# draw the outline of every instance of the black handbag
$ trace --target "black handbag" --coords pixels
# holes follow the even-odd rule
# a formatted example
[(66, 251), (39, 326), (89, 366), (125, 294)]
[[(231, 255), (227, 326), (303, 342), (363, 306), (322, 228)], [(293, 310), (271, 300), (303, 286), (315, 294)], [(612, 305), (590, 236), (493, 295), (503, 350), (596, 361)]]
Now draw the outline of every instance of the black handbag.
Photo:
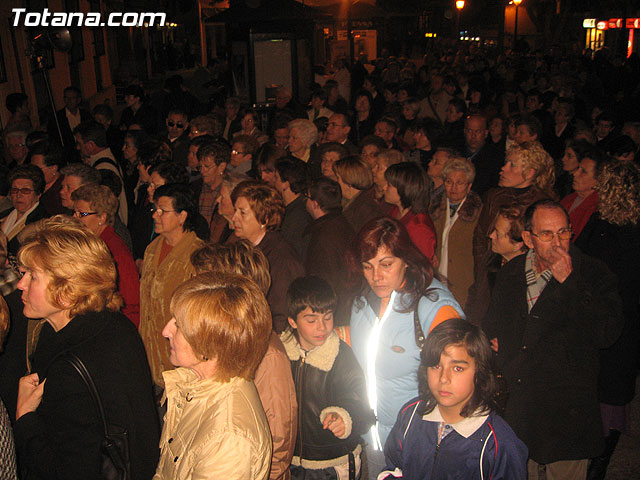
[(130, 470), (129, 439), (127, 430), (119, 426), (107, 424), (102, 403), (94, 382), (84, 363), (73, 352), (67, 352), (61, 356), (63, 360), (67, 362), (74, 367), (87, 387), (94, 401), (98, 415), (103, 427), (104, 436), (101, 447), (102, 454), (101, 477), (107, 480), (131, 480), (131, 475)]

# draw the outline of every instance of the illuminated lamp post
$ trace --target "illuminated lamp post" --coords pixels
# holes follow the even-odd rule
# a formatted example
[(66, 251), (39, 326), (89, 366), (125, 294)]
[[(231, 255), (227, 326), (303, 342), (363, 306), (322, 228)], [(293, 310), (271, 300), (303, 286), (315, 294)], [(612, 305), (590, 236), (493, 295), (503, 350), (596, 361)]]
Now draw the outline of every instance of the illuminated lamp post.
[(515, 51), (517, 43), (518, 21), (518, 10), (519, 6), (522, 2), (522, 0), (512, 0), (512, 2), (515, 6), (515, 13), (514, 30), (514, 34), (513, 47)]
[(455, 4), (456, 6), (457, 11), (456, 22), (455, 34), (455, 38), (458, 39), (460, 34), (460, 14), (465, 5), (465, 1), (463, 0), (456, 0)]

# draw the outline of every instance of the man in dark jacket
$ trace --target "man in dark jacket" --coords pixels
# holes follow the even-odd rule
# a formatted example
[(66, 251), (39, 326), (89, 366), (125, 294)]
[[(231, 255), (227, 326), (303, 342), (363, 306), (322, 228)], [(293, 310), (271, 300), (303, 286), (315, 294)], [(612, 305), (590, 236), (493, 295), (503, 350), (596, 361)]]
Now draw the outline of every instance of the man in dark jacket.
[(538, 479), (540, 470), (546, 467), (547, 478), (582, 479), (586, 477), (588, 459), (600, 454), (604, 446), (600, 411), (597, 396), (597, 381), (599, 366), (599, 350), (612, 344), (620, 334), (623, 322), (616, 278), (600, 261), (586, 256), (570, 245), (571, 233), (568, 214), (559, 204), (550, 200), (542, 200), (530, 206), (525, 213), (525, 230), (521, 236), (530, 251), (506, 264), (498, 274), (491, 301), (483, 326), (498, 354), (498, 365), (506, 379), (509, 395), (506, 406), (505, 419), (529, 449), (529, 479)]
[(472, 190), (482, 197), (487, 190), (498, 185), (499, 174), (504, 162), (504, 155), (491, 145), (486, 143), (488, 132), (488, 128), (487, 119), (481, 115), (475, 114), (467, 117), (464, 126), (464, 134), (466, 146), (466, 158), (472, 162), (476, 170), (476, 176), (472, 186)]
[(342, 197), (339, 183), (324, 177), (311, 182), (306, 202), (306, 208), (314, 221), (305, 228), (304, 237), (306, 248), (303, 257), (306, 274), (318, 276), (328, 282), (337, 293), (338, 301), (334, 317), (338, 325), (347, 325), (349, 321), (350, 306), (347, 279), (346, 253), (355, 236), (353, 229), (341, 212), (341, 205)]

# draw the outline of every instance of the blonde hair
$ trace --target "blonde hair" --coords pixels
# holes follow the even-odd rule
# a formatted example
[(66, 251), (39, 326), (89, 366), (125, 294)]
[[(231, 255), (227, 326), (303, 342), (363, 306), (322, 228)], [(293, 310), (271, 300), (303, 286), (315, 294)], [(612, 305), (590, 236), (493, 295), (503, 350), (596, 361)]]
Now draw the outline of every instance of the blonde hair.
[(534, 169), (534, 174), (533, 185), (539, 190), (545, 193), (551, 198), (556, 198), (553, 189), (555, 181), (554, 163), (552, 158), (546, 151), (539, 142), (524, 142), (520, 144), (513, 144), (507, 151), (506, 155), (515, 154), (524, 171), (530, 169)]
[(197, 273), (211, 272), (222, 273), (233, 273), (243, 275), (253, 280), (266, 295), (270, 287), (271, 281), (268, 260), (262, 251), (253, 247), (247, 240), (241, 240), (230, 244), (209, 244), (193, 252), (190, 260)]
[(333, 164), (333, 171), (336, 176), (340, 177), (344, 183), (358, 190), (368, 190), (373, 184), (373, 175), (370, 167), (365, 163), (357, 155), (353, 155), (340, 159)]
[(606, 221), (620, 226), (628, 224), (636, 224), (640, 219), (640, 170), (633, 163), (616, 160), (604, 164), (598, 179), (597, 189), (599, 197), (599, 203), (598, 208), (601, 218)]
[(71, 194), (72, 201), (84, 201), (88, 203), (91, 209), (95, 210), (99, 215), (106, 214), (106, 224), (113, 226), (119, 203), (118, 199), (116, 198), (111, 189), (103, 185), (88, 184), (80, 187)]
[(117, 310), (122, 306), (122, 299), (117, 292), (117, 271), (109, 249), (105, 243), (80, 223), (61, 215), (56, 215), (39, 223), (25, 239), (25, 243), (18, 253), (18, 263), (29, 269), (42, 270), (51, 277), (47, 290), (50, 303), (59, 308), (68, 310), (71, 317), (93, 311), (100, 311), (104, 309)]
[(3, 349), (4, 341), (9, 328), (10, 322), (10, 314), (9, 309), (4, 298), (0, 295), (0, 353)]
[(181, 284), (174, 293), (171, 300), (170, 309), (184, 336), (196, 355), (216, 360), (216, 380), (226, 382), (235, 377), (251, 380), (266, 351), (272, 327), (271, 314), (264, 294), (258, 285), (249, 278), (237, 274), (208, 272), (199, 275)]

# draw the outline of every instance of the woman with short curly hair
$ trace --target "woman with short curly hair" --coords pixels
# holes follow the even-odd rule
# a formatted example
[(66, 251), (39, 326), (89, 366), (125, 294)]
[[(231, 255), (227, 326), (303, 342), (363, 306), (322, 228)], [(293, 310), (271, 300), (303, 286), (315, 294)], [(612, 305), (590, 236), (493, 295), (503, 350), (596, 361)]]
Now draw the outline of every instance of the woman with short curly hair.
[(264, 253), (268, 260), (272, 283), (267, 296), (273, 319), (273, 327), (276, 332), (281, 333), (287, 325), (286, 292), (289, 285), (295, 278), (305, 275), (303, 267), (292, 244), (277, 231), (284, 215), (284, 204), (281, 196), (275, 188), (258, 181), (245, 181), (236, 186), (231, 195), (234, 204), (235, 212), (232, 219), (236, 236), (241, 239), (245, 239)]
[(67, 217), (58, 216), (44, 221), (27, 236), (18, 256), (22, 278), (18, 284), (24, 304), (24, 314), (28, 319), (45, 319), (31, 363), (31, 373), (20, 380), (14, 430), (23, 478), (100, 478), (104, 433), (90, 393), (77, 371), (59, 356), (67, 351), (73, 353), (84, 363), (102, 400), (107, 424), (120, 426), (128, 432), (131, 478), (151, 478), (157, 464), (159, 432), (157, 415), (151, 389), (152, 384), (143, 344), (134, 326), (119, 310), (122, 300), (116, 289), (117, 271), (108, 248), (104, 242), (82, 225)]
[(474, 232), (473, 243), (474, 264), (476, 269), (480, 268), (484, 256), (488, 249), (487, 238), (490, 232), (489, 228), (501, 207), (508, 205), (513, 205), (523, 210), (538, 200), (549, 198), (555, 198), (553, 188), (555, 177), (553, 160), (538, 142), (524, 142), (520, 144), (514, 144), (508, 149), (504, 165), (500, 173), (499, 187), (489, 190), (486, 194), (480, 216)]

